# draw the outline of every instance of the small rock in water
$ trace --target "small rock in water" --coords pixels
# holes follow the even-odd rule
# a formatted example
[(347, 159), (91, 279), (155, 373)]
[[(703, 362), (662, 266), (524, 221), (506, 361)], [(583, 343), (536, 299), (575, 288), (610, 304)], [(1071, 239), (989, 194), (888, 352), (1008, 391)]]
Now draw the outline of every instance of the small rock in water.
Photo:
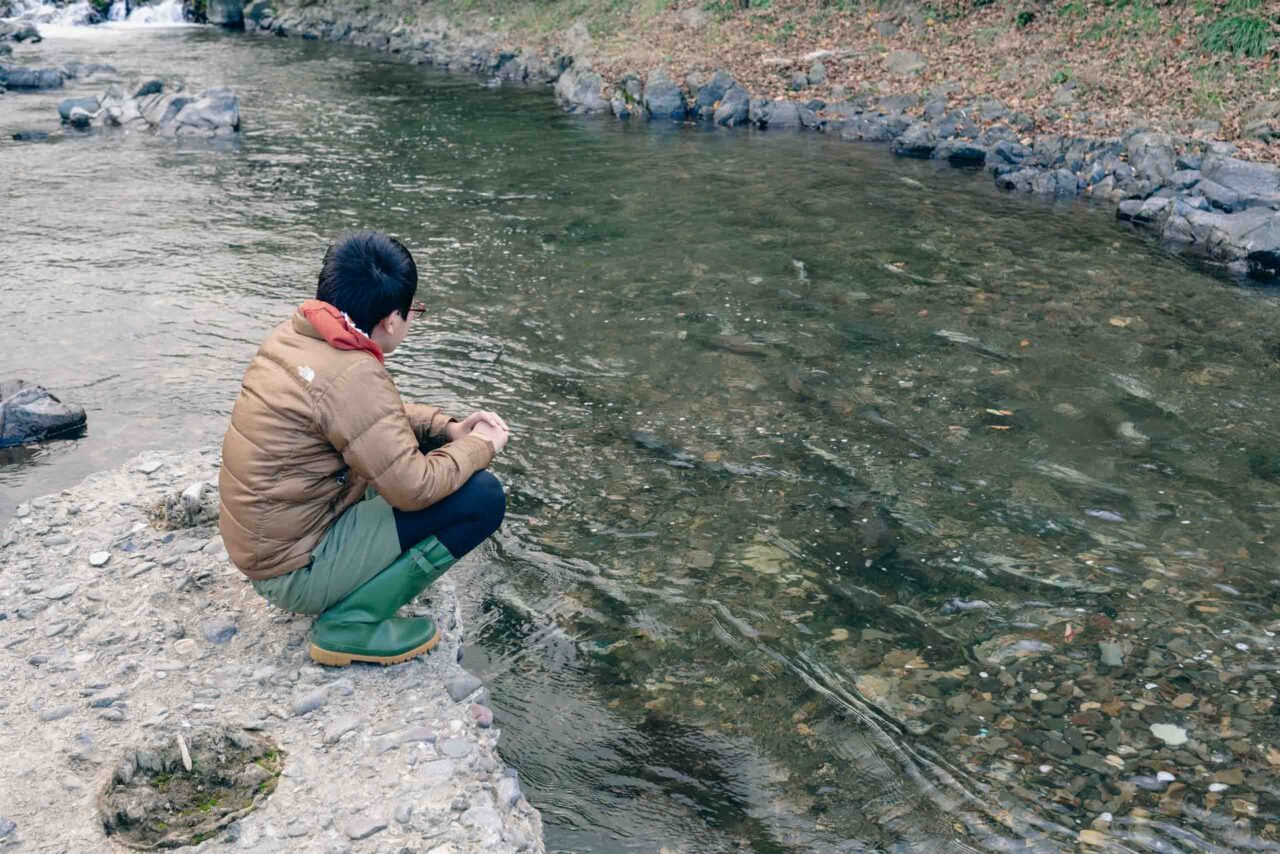
[(475, 691), (483, 686), (483, 682), (472, 674), (464, 673), (449, 679), (446, 688), (453, 702), (460, 702)]
[(1150, 732), (1169, 746), (1178, 746), (1186, 743), (1188, 739), (1186, 730), (1182, 727), (1170, 724), (1150, 724)]
[(98, 551), (89, 555), (89, 564), (94, 567), (101, 567), (107, 564), (111, 556), (109, 552), (105, 551)]
[(1122, 523), (1126, 521), (1123, 516), (1109, 510), (1089, 509), (1085, 511), (1088, 516), (1106, 521), (1118, 523)]
[(986, 601), (980, 600), (965, 601), (957, 597), (948, 601), (941, 607), (940, 612), (944, 614), (987, 609), (990, 605)]
[(1123, 665), (1123, 649), (1119, 644), (1108, 642), (1102, 642), (1098, 644), (1102, 663), (1109, 667), (1119, 667)]
[(1229, 787), (1227, 784), (1215, 782), (1210, 784), (1208, 788), (1210, 792), (1217, 793), (1227, 790)]
[(206, 640), (214, 644), (223, 644), (230, 640), (237, 632), (237, 627), (234, 621), (224, 618), (218, 618), (204, 622), (201, 627), (201, 631)]

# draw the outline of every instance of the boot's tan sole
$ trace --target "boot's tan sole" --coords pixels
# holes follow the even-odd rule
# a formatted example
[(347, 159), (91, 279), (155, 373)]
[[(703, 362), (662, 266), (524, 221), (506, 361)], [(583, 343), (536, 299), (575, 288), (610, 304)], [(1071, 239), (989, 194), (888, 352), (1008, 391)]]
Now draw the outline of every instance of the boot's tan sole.
[(427, 642), (404, 653), (394, 656), (373, 656), (335, 652), (323, 649), (312, 643), (310, 647), (310, 655), (313, 660), (320, 664), (339, 667), (348, 665), (354, 662), (361, 662), (384, 665), (384, 666), (402, 663), (420, 655), (430, 652), (438, 643), (440, 639), (440, 634), (437, 627), (435, 635)]

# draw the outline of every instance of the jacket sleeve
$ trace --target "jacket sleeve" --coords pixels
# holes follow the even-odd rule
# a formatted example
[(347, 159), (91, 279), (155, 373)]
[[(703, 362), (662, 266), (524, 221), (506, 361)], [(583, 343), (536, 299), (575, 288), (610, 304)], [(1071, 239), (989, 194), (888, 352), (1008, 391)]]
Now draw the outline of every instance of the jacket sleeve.
[(395, 508), (406, 512), (425, 508), (455, 492), (474, 472), (490, 465), (495, 449), (486, 439), (470, 435), (424, 455), (418, 449), (418, 439), (405, 407), (389, 375), (378, 361), (365, 358), (350, 365), (316, 400), (316, 416), (319, 428), (356, 474), (372, 483), (380, 495)]
[(420, 447), (431, 449), (438, 448), (448, 443), (446, 428), (448, 424), (457, 420), (449, 416), (439, 408), (417, 403), (407, 403), (404, 407)]

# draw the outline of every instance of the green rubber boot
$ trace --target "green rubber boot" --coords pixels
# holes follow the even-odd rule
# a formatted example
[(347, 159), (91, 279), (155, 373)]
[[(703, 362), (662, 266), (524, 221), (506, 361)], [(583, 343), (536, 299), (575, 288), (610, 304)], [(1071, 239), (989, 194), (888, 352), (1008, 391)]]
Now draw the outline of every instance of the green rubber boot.
[(344, 666), (356, 661), (387, 665), (399, 663), (429, 651), (439, 642), (439, 631), (429, 617), (395, 617), (398, 608), (409, 602), (443, 574), (457, 561), (446, 547), (434, 536), (409, 549), (383, 570), (320, 615), (312, 625), (310, 655), (318, 663), (333, 666)]

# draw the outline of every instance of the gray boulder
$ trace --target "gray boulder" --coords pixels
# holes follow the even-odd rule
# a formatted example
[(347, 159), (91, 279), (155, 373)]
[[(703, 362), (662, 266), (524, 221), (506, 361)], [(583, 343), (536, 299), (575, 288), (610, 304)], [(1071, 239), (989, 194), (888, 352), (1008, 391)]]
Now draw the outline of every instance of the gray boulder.
[(0, 84), (12, 90), (42, 90), (62, 88), (65, 81), (65, 75), (60, 69), (42, 68), (33, 68), (9, 66), (0, 68)]
[(73, 110), (79, 109), (90, 114), (96, 114), (100, 107), (99, 98), (92, 96), (87, 97), (65, 99), (59, 103), (58, 108), (59, 115), (63, 122), (70, 122)]
[(688, 113), (683, 91), (670, 77), (664, 69), (659, 67), (651, 70), (645, 83), (643, 97), (643, 103), (650, 116), (655, 119), (664, 119), (683, 121)]
[(696, 117), (703, 119), (713, 119), (719, 105), (725, 98), (727, 94), (735, 85), (734, 77), (726, 71), (717, 69), (710, 79), (703, 83), (692, 93), (694, 97), (692, 111)]
[(603, 82), (599, 74), (589, 70), (579, 70), (571, 68), (562, 73), (556, 82), (555, 91), (556, 96), (564, 108), (570, 112), (588, 114), (601, 113), (611, 109), (609, 102), (602, 95)]
[(815, 60), (806, 75), (809, 86), (820, 86), (826, 83), (827, 79), (827, 71), (825, 65), (819, 60)]
[(1235, 207), (1241, 208), (1260, 207), (1280, 207), (1280, 168), (1270, 164), (1252, 162), (1217, 154), (1209, 154), (1202, 160), (1201, 169), (1204, 178), (1236, 194), (1238, 198)]
[(0, 41), (9, 41), (20, 42), (29, 41), (33, 43), (42, 41), (42, 37), (34, 24), (29, 21), (14, 21), (6, 22), (0, 21)]
[(734, 126), (746, 123), (749, 119), (751, 99), (746, 89), (734, 83), (725, 91), (712, 115), (715, 124), (721, 126)]
[(798, 128), (803, 125), (800, 107), (795, 102), (787, 100), (769, 101), (764, 107), (758, 121), (760, 127), (777, 129)]
[(1002, 189), (1014, 191), (1027, 192), (1056, 197), (1073, 197), (1080, 193), (1080, 178), (1066, 169), (1043, 170), (1032, 168), (1022, 168), (996, 176), (996, 185)]
[(206, 14), (208, 23), (217, 25), (231, 29), (244, 29), (244, 0), (206, 0)]
[(938, 145), (932, 155), (938, 159), (946, 159), (952, 166), (961, 167), (980, 167), (984, 165), (988, 152), (984, 147), (976, 143), (965, 140), (954, 139), (945, 141)]
[(63, 403), (44, 388), (18, 380), (0, 381), (0, 447), (9, 447), (47, 439), (74, 437), (84, 430), (87, 422), (85, 411), (81, 407)]
[(163, 81), (156, 79), (152, 79), (141, 84), (134, 94), (134, 98), (142, 98), (151, 95), (159, 94), (163, 92), (164, 86)]
[(892, 152), (900, 156), (927, 159), (931, 157), (937, 146), (937, 138), (925, 123), (915, 123), (893, 141)]
[(187, 137), (224, 138), (231, 136), (240, 130), (239, 98), (228, 88), (207, 89), (194, 100), (185, 104), (171, 117), (166, 116), (155, 130), (162, 135)]
[(1129, 162), (1139, 179), (1156, 183), (1164, 183), (1176, 170), (1176, 155), (1171, 137), (1167, 134), (1150, 132), (1134, 134), (1128, 141), (1127, 146)]

